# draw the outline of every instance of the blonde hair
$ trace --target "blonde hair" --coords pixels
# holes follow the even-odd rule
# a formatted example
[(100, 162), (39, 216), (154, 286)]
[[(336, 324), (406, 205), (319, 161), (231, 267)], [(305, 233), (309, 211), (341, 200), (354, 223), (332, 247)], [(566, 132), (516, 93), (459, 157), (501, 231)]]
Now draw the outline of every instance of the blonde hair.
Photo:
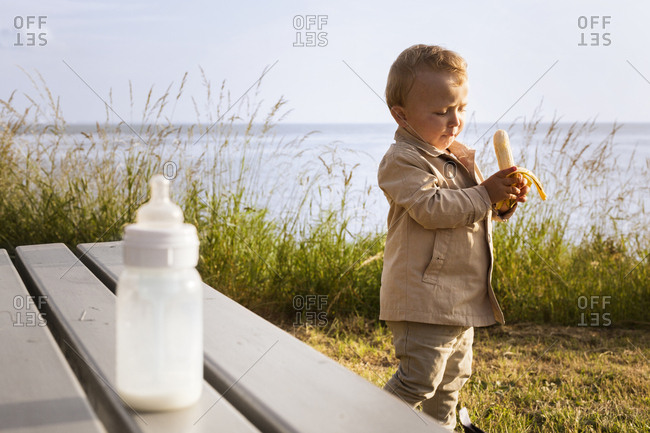
[(417, 70), (427, 66), (436, 71), (442, 71), (451, 73), (457, 81), (457, 85), (462, 85), (467, 78), (466, 62), (459, 54), (435, 45), (418, 44), (408, 48), (399, 55), (391, 67), (388, 76), (386, 90), (386, 101), (389, 108), (396, 106), (404, 106), (406, 98), (414, 83)]

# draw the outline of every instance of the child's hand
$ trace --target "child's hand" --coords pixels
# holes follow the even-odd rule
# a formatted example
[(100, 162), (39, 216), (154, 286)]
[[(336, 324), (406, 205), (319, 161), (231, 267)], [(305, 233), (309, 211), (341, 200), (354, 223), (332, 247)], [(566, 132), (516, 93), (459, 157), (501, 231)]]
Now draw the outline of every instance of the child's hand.
[(520, 191), (520, 192), (517, 196), (516, 200), (517, 202), (521, 202), (523, 203), (527, 201), (527, 195), (529, 191), (530, 193), (530, 188), (527, 184), (526, 180), (521, 175), (517, 174), (518, 175), (512, 176), (518, 180), (518, 183), (514, 186), (517, 187)]
[(488, 193), (491, 203), (495, 204), (502, 201), (511, 199), (521, 202), (525, 202), (527, 199), (526, 195), (530, 189), (526, 184), (526, 183), (520, 176), (506, 177), (510, 174), (516, 171), (516, 167), (512, 167), (498, 171), (487, 179), (481, 184), (485, 187)]
[[(530, 188), (525, 180), (520, 175), (516, 175), (512, 177), (520, 181), (514, 186), (520, 189), (520, 194), (517, 195), (516, 201), (522, 203), (527, 201), (527, 194), (530, 190)], [(508, 212), (512, 207), (513, 203), (508, 201), (504, 201), (501, 207), (496, 210), (501, 214)]]

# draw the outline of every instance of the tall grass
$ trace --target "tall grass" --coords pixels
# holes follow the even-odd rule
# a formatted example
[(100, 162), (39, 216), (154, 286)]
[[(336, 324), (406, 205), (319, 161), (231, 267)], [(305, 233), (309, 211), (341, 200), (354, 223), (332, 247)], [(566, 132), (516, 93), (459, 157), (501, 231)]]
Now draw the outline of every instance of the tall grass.
[(634, 153), (626, 154), (617, 146), (616, 135), (621, 126), (614, 124), (606, 137), (594, 137), (595, 120), (560, 127), (558, 118), (551, 121), (539, 143), (534, 141), (541, 122), (537, 112), (530, 122), (523, 121), (523, 137), (514, 137), (519, 143), (519, 154), (514, 159), (542, 176), (550, 198), (543, 203), (533, 190), (530, 194), (530, 202), (520, 208), (510, 222), (495, 226), (495, 249), (497, 257), (493, 282), (506, 312), (515, 321), (549, 322), (581, 326), (608, 326), (613, 323), (620, 324), (650, 323), (647, 312), (650, 307), (650, 274), (649, 270), (650, 234), (645, 206), (649, 203), (650, 193), (647, 181), (650, 170), (650, 160), (638, 161)]
[[(355, 165), (335, 147), (314, 151), (306, 145), (310, 134), (296, 138), (278, 137), (274, 128), (287, 115), (286, 100), (280, 99), (263, 113), (258, 87), (234, 106), (224, 82), (216, 90), (201, 69), (204, 92), (200, 101), (190, 97), (198, 116), (193, 127), (174, 124), (175, 106), (187, 97), (183, 91), (189, 74), (157, 96), (150, 88), (138, 125), (121, 123), (107, 106), (105, 120), (73, 136), (60, 106), (40, 75), (31, 76), (35, 91), (23, 98), (15, 93), (0, 102), (0, 222), (0, 246), (12, 252), (17, 245), (54, 242), (77, 243), (120, 239), (123, 225), (134, 220), (136, 208), (146, 199), (148, 178), (167, 167), (177, 168), (171, 191), (184, 210), (186, 220), (197, 226), (201, 241), (199, 270), (205, 282), (259, 313), (280, 321), (294, 320), (296, 296), (324, 295), (327, 303), (321, 306), (330, 321), (347, 315), (377, 319), (384, 233), (371, 230), (351, 233), (351, 221), (364, 221), (369, 191), (354, 188)], [(578, 123), (563, 131), (553, 119), (542, 143), (533, 142), (542, 119), (537, 112), (533, 121), (523, 123), (523, 137), (512, 137), (539, 153), (524, 152), (516, 158), (543, 178), (551, 199), (543, 204), (534, 198), (508, 223), (495, 227), (496, 258), (494, 284), (510, 321), (537, 321), (578, 325), (584, 315), (607, 313), (614, 324), (626, 321), (647, 322), (648, 298), (648, 244), (647, 218), (641, 213), (626, 216), (620, 203), (637, 205), (642, 213), (644, 186), (638, 179), (648, 179), (648, 165), (627, 182), (614, 175), (621, 163), (613, 158), (616, 128), (601, 142), (589, 144), (594, 122)], [(609, 304), (597, 311), (580, 308), (580, 297), (611, 296)], [(489, 143), (481, 143), (482, 167), (494, 166)], [(577, 214), (585, 223), (576, 233), (569, 221)], [(615, 223), (625, 217), (625, 232)]]

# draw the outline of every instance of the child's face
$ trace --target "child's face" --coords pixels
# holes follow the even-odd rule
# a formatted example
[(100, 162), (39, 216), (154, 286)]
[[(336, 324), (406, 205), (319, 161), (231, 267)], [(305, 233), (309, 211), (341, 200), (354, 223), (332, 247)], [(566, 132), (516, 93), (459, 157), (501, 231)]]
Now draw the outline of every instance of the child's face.
[(393, 115), (400, 126), (404, 127), (416, 136), (440, 150), (445, 150), (451, 145), (464, 127), (465, 115), (465, 107), (467, 103), (468, 87), (466, 79), (463, 85), (457, 85), (457, 80), (449, 72), (440, 72), (427, 68), (423, 68), (417, 72), (413, 86), (407, 96), (404, 107), (393, 107)]

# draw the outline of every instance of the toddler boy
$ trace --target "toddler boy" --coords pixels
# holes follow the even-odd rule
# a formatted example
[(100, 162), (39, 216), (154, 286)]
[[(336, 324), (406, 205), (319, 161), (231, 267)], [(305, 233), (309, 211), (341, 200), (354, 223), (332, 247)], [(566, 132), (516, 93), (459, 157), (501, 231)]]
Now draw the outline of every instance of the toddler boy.
[(495, 209), (495, 203), (508, 199), (525, 202), (529, 187), (518, 177), (507, 177), (515, 168), (500, 170), (485, 181), (475, 161), (475, 151), (455, 140), (463, 128), (468, 91), (466, 63), (458, 54), (437, 46), (415, 45), (402, 52), (390, 68), (386, 90), (387, 103), (398, 125), (395, 140), (380, 163), (377, 180), (390, 204), (380, 297), (380, 319), (386, 321), (392, 332), (396, 355), (400, 362), (398, 370), (383, 388), (412, 406), (422, 405), (422, 410), (436, 419), (447, 429), (453, 430), (456, 424), (456, 409), (459, 391), (471, 375), (473, 327), (505, 322), (491, 286), (492, 260), (491, 220), (505, 220), (512, 215), (517, 206)]

